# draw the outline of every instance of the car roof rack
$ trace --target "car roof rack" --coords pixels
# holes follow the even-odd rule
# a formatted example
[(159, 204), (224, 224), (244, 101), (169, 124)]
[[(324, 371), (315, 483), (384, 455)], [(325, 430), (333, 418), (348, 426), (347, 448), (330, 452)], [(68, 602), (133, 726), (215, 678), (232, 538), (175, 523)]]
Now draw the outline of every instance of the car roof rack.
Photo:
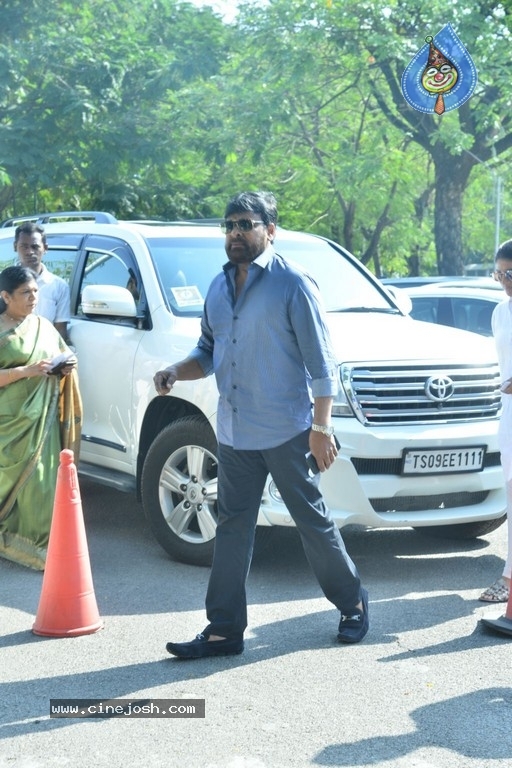
[(132, 219), (126, 220), (126, 223), (135, 224), (142, 224), (154, 226), (206, 226), (219, 225), (224, 220), (221, 218), (203, 218), (199, 219), (189, 219), (167, 220), (139, 219)]
[(104, 223), (113, 224), (119, 221), (111, 214), (106, 212), (90, 211), (59, 211), (61, 212), (43, 213), (10, 218), (0, 223), (0, 227), (12, 227), (26, 221), (42, 225), (52, 223), (52, 221), (73, 220), (86, 220), (93, 219), (95, 223)]

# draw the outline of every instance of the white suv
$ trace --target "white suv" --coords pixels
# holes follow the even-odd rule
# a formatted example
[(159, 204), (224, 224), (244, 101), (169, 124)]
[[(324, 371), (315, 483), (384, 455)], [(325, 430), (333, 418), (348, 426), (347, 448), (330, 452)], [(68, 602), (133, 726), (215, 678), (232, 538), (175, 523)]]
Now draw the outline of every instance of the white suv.
[[(152, 380), (155, 371), (186, 356), (198, 340), (203, 300), (210, 282), (226, 260), (223, 235), (215, 224), (121, 222), (106, 214), (48, 214), (40, 217), (50, 246), (45, 261), (49, 269), (69, 279), (71, 291), (70, 338), (78, 356), (84, 420), (79, 472), (98, 481), (138, 494), (157, 540), (172, 557), (193, 564), (210, 563), (216, 527), (217, 451), (215, 432), (217, 392), (214, 378), (177, 384), (167, 397), (156, 396)], [(372, 527), (416, 527), (451, 536), (474, 537), (493, 531), (505, 520), (505, 494), (497, 440), (497, 428), (500, 406), (499, 373), (492, 341), (469, 333), (415, 321), (403, 313), (391, 295), (351, 254), (328, 240), (311, 235), (280, 230), (275, 242), (278, 252), (306, 268), (319, 283), (340, 365), (340, 389), (333, 411), (333, 422), (341, 448), (334, 466), (321, 477), (321, 487), (338, 525), (357, 524)], [(259, 525), (294, 525), (270, 476), (259, 515)], [(18, 218), (0, 229), (0, 269), (13, 261), (13, 228)]]

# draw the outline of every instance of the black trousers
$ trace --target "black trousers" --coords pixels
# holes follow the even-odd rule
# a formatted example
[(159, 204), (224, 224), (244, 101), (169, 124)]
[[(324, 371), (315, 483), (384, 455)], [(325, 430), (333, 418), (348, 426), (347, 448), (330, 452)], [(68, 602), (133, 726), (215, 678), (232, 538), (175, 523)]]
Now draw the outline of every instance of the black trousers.
[(309, 429), (276, 448), (261, 450), (235, 450), (225, 445), (219, 445), (218, 502), (219, 518), (212, 566), (206, 598), (206, 610), (209, 623), (204, 632), (229, 638), (242, 636), (247, 624), (246, 582), (252, 558), (257, 517), (267, 475), (271, 474), (300, 534), (306, 556), (326, 598), (342, 612), (347, 613), (361, 601), (361, 585), (357, 570), (347, 552), (339, 530), (333, 521), (319, 490), (319, 475), (310, 478), (305, 456), (309, 448)]

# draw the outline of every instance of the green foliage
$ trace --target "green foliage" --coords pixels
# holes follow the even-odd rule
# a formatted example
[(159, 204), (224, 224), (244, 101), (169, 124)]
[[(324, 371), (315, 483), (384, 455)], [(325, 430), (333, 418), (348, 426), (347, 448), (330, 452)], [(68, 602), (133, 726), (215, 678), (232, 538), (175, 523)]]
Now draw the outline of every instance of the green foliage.
[[(226, 25), (212, 10), (176, 0), (84, 0), (80, 5), (67, 0), (4, 0), (0, 45), (0, 218), (40, 209), (101, 208), (122, 217), (175, 218), (221, 216), (227, 197), (240, 188), (270, 188), (278, 195), (281, 225), (315, 232), (339, 240), (378, 273), (397, 274), (456, 269), (464, 260), (487, 256), (494, 245), (496, 203), (491, 192), (498, 172), (507, 188), (512, 132), (508, 68), (511, 24), (509, 5), (477, 0), (452, 0), (450, 18), (479, 68), (479, 89), (464, 107), (438, 118), (408, 108), (400, 90), (400, 75), (427, 35), (436, 33), (446, 22), (446, 3), (436, 0), (278, 0), (242, 2), (238, 22)], [(500, 201), (506, 217), (506, 191)]]
[[(108, 3), (90, 0), (79, 5), (54, 1), (49, 9), (36, 6), (30, 28), (21, 16), (9, 34), (19, 42), (11, 48), (0, 34), (0, 60), (11, 75), (12, 85), (0, 92), (0, 164), (13, 182), (0, 198), (5, 215), (40, 207), (43, 200), (70, 200), (77, 207), (101, 206), (120, 215), (131, 215), (148, 206), (146, 180), (158, 191), (181, 152), (185, 136), (174, 136), (167, 108), (170, 96), (190, 81), (213, 76), (222, 59), (221, 48), (228, 31), (211, 12), (198, 10), (186, 3), (141, 1), (134, 3)], [(197, 156), (191, 165), (198, 166)]]

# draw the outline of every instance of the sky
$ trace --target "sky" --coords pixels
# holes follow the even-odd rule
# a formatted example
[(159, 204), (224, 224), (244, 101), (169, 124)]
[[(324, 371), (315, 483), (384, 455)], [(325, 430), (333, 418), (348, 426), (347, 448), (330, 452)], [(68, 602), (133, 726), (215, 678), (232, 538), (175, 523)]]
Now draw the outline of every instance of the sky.
[(232, 21), (236, 14), (237, 4), (236, 0), (186, 0), (197, 6), (209, 6), (222, 15), (226, 21)]

